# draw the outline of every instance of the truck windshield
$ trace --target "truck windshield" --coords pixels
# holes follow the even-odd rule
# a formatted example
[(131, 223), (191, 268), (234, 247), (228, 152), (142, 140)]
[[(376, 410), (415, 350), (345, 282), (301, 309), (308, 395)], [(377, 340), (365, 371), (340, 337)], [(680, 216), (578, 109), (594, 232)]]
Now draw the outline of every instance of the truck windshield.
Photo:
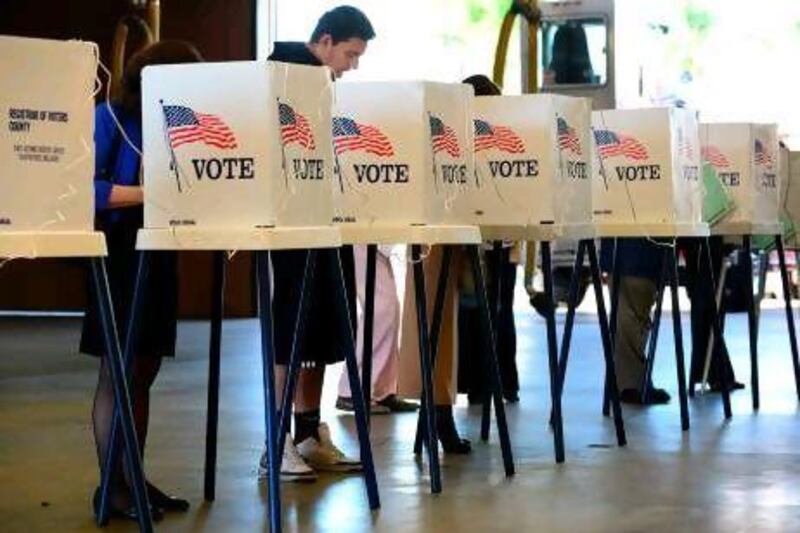
[(548, 20), (542, 21), (539, 36), (539, 52), (540, 86), (549, 87), (559, 85), (605, 85), (607, 78), (607, 49), (608, 35), (607, 24), (604, 18), (591, 18)]

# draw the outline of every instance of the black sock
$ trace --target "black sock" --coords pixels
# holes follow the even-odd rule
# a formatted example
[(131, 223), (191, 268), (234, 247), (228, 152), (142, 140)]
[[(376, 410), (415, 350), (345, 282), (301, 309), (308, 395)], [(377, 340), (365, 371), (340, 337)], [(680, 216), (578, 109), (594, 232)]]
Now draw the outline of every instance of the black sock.
[(320, 409), (316, 409), (294, 414), (295, 429), (295, 442), (298, 443), (302, 442), (309, 437), (312, 437), (319, 442), (320, 438), (318, 431), (321, 418)]

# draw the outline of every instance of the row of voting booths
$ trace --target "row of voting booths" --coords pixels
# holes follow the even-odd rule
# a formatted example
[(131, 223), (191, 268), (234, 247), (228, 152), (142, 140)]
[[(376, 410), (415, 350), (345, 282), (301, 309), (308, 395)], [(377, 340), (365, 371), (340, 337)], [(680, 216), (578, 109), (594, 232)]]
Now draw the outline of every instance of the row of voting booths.
[[(420, 424), (427, 443), (432, 492), (441, 490), (432, 390), (432, 375), (449, 264), (449, 246), (437, 280), (424, 280), (421, 265), (427, 245), (463, 245), (478, 284), (490, 394), (485, 404), (482, 436), (488, 437), (489, 408), (494, 405), (505, 474), (514, 475), (513, 457), (500, 392), (493, 328), (497, 287), (486, 288), (479, 248), (482, 241), (533, 240), (541, 242), (543, 272), (550, 306), (546, 322), (555, 455), (558, 462), (565, 460), (561, 407), (577, 293), (572, 289), (563, 336), (558, 343), (553, 299), (550, 243), (563, 239), (578, 241), (577, 267), (588, 258), (592, 272), (606, 372), (602, 385), (612, 407), (619, 445), (626, 443), (613, 362), (613, 329), (618, 295), (612, 294), (609, 318), (606, 313), (595, 242), (597, 238), (648, 238), (670, 248), (666, 279), (672, 287), (674, 317), (678, 318), (676, 238), (717, 234), (748, 238), (770, 234), (783, 258), (782, 232), (792, 214), (800, 215), (800, 193), (792, 185), (800, 175), (800, 159), (779, 152), (775, 125), (701, 124), (691, 109), (591, 110), (590, 100), (556, 95), (475, 97), (469, 85), (425, 82), (333, 83), (327, 68), (251, 61), (146, 67), (142, 85), (144, 224), (138, 238), (140, 281), (147, 275), (147, 255), (167, 250), (211, 250), (215, 252), (205, 480), (205, 499), (214, 500), (222, 311), (226, 250), (251, 250), (257, 255), (267, 449), (270, 466), (270, 526), (280, 531), (279, 463), (290, 405), (276, 403), (269, 253), (279, 250), (304, 249), (308, 251), (297, 323), (300, 346), (291, 353), (290, 376), (283, 397), (292, 397), (309, 299), (314, 297), (314, 256), (318, 253), (338, 254), (343, 244), (369, 245), (374, 289), (374, 248), (383, 243), (409, 243), (414, 274), (423, 390)], [(105, 255), (103, 235), (93, 231), (93, 180), (92, 111), (97, 62), (93, 44), (0, 37), (0, 100), (7, 123), (0, 134), (0, 254), (3, 258)], [(97, 293), (101, 295), (127, 458), (143, 484), (124, 375), (127, 350), (117, 338), (101, 259), (93, 262)], [(380, 505), (368, 434), (369, 358), (365, 353), (364, 376), (359, 376), (353, 341), (345, 349), (369, 503), (373, 509)], [(680, 320), (674, 320), (682, 428), (689, 428)], [(342, 282), (336, 286), (338, 323), (354, 342)], [(137, 491), (142, 530), (151, 530), (145, 490)], [(432, 318), (426, 315), (425, 281), (438, 287)], [(797, 360), (786, 282), (784, 278), (796, 376)], [(372, 321), (369, 293), (364, 321)], [(730, 416), (730, 402), (724, 393), (726, 416)], [(135, 296), (130, 325), (137, 319)], [(340, 265), (333, 277), (343, 282)], [(714, 334), (723, 335), (716, 318)]]

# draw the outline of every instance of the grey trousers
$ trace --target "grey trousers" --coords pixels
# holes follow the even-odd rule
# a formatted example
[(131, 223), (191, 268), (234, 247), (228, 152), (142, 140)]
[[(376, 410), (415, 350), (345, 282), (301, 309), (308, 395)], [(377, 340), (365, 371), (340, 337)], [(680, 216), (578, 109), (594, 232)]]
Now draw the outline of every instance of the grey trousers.
[(617, 382), (619, 390), (630, 389), (639, 389), (642, 381), (645, 365), (645, 350), (648, 337), (652, 324), (649, 316), (657, 295), (657, 285), (652, 279), (628, 276), (622, 276), (620, 280), (620, 285), (615, 340), (615, 359), (617, 374)]

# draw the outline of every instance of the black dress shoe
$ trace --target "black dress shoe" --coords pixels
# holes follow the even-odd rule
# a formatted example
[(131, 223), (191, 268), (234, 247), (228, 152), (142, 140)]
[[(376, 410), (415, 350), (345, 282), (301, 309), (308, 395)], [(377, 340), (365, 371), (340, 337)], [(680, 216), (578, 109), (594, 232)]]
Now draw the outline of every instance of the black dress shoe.
[(641, 392), (637, 389), (628, 388), (630, 389), (623, 389), (620, 393), (620, 402), (635, 405), (656, 405), (667, 404), (672, 399), (669, 393), (663, 389), (657, 388), (651, 388), (649, 391), (648, 396), (645, 402), (643, 402)]
[(520, 399), (517, 391), (504, 391), (503, 393), (503, 397), (507, 403), (518, 403)]
[(387, 408), (390, 413), (400, 413), (415, 412), (419, 409), (419, 405), (400, 398), (396, 394), (392, 394), (381, 400), (375, 402), (379, 405)]
[(468, 439), (463, 439), (459, 436), (452, 413), (452, 406), (435, 406), (436, 412), (436, 424), (439, 441), (441, 442), (444, 452), (448, 454), (463, 455), (471, 453), (471, 443)]
[(153, 507), (161, 509), (168, 512), (187, 512), (190, 507), (189, 501), (181, 498), (174, 497), (163, 492), (152, 484), (147, 482), (148, 497), (150, 502)]
[[(135, 505), (130, 505), (129, 507), (122, 509), (115, 507), (109, 503), (109, 519), (120, 519), (138, 522), (138, 512)], [(100, 497), (100, 489), (98, 486), (95, 490), (93, 497), (93, 509), (96, 521), (99, 517)], [(161, 521), (164, 516), (162, 510), (151, 503), (150, 510), (152, 520), (155, 522)]]
[[(741, 390), (745, 388), (745, 385), (737, 381), (733, 381), (732, 383), (727, 384), (728, 390), (729, 392), (737, 390)], [(721, 384), (717, 382), (709, 383), (709, 388), (710, 392), (715, 393), (720, 393), (722, 390)]]

